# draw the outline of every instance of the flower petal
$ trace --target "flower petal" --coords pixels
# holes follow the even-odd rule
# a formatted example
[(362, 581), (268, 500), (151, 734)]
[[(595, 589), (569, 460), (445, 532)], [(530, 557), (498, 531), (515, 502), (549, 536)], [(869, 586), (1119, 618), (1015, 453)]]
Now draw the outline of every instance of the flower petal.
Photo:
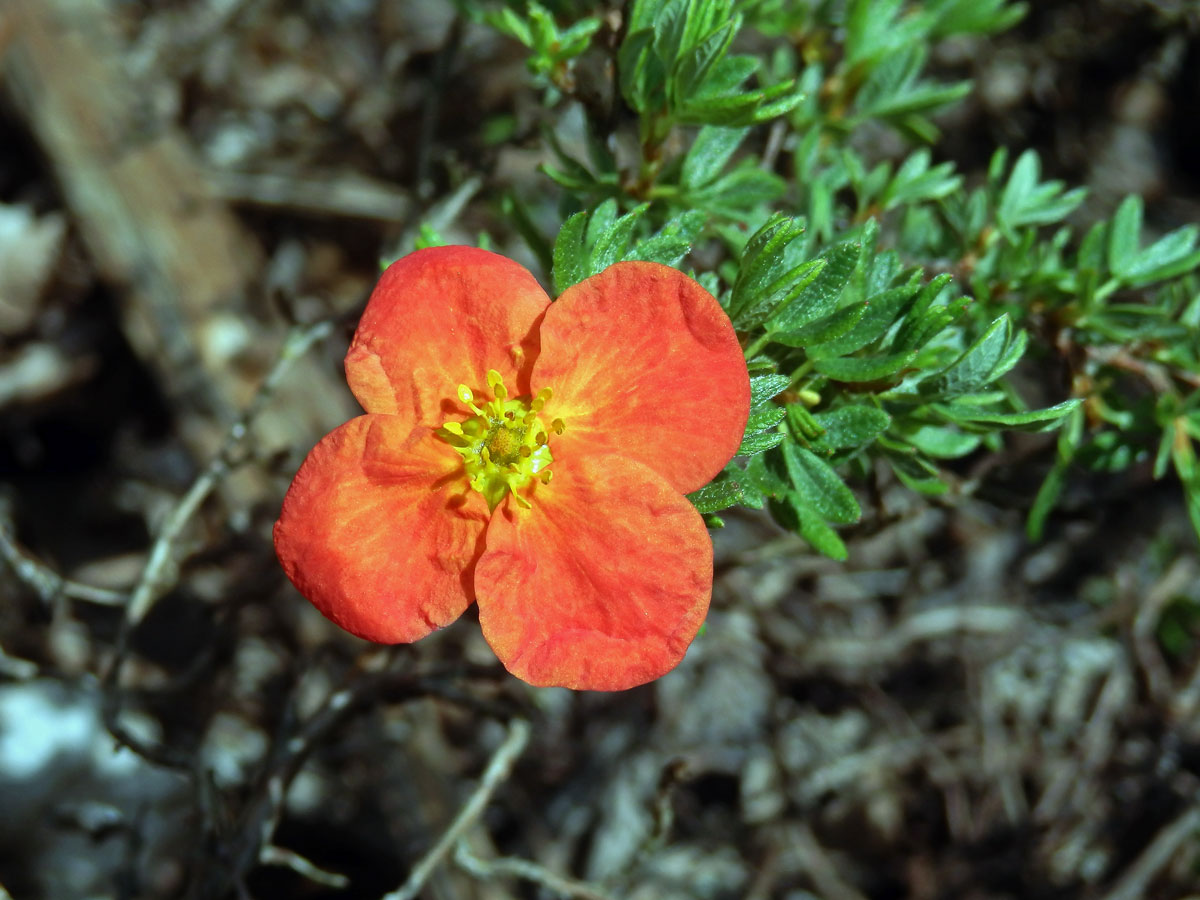
[(535, 491), (532, 509), (522, 509), (509, 497), (492, 518), (474, 580), (484, 636), (511, 673), (534, 685), (596, 690), (622, 690), (653, 680), (678, 665), (706, 615), (712, 587), (712, 545), (701, 517), (686, 499), (647, 466), (619, 457), (606, 459), (586, 458), (555, 463), (555, 479)]
[(455, 620), (473, 600), (472, 579), (488, 514), (487, 503), (460, 478), (461, 458), (425, 428), (408, 429), (398, 417), (370, 415), (355, 418), (323, 438), (304, 461), (287, 494), (274, 533), (276, 552), (290, 581), (327, 617), (352, 634), (381, 643), (407, 643)]
[(474, 391), (486, 391), (486, 371), (496, 368), (517, 395), (529, 393), (529, 372), (538, 352), (537, 325), (550, 300), (529, 271), (509, 259), (479, 248), (451, 246), (422, 249), (398, 260), (384, 272), (365, 309), (345, 360), (347, 379), (355, 396), (367, 412), (399, 415), (409, 427), (420, 424), (435, 427), (454, 409), (457, 385), (465, 384)]
[(541, 349), (531, 380), (536, 390), (549, 386), (554, 393), (546, 414), (565, 420), (567, 433), (554, 440), (555, 453), (584, 444), (589, 454), (615, 453), (646, 463), (685, 494), (706, 485), (731, 459), (741, 442), (749, 412), (749, 376), (733, 327), (718, 303), (698, 282), (669, 267), (649, 262), (622, 262), (566, 290), (547, 312), (540, 331)]

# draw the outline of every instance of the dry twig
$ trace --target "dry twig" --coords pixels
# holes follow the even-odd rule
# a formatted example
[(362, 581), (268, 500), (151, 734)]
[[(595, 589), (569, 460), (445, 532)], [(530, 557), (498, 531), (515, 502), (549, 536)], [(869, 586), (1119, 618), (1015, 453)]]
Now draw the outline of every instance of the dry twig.
[(484, 859), (472, 854), (465, 841), (460, 840), (455, 849), (454, 862), (474, 877), (482, 881), (489, 881), (498, 877), (510, 877), (528, 881), (558, 896), (578, 900), (616, 900), (613, 896), (590, 884), (559, 875), (532, 861), (518, 858), (506, 857)]
[(1195, 580), (1196, 564), (1190, 557), (1181, 557), (1175, 561), (1162, 577), (1138, 604), (1132, 630), (1133, 644), (1136, 656), (1142, 668), (1150, 694), (1160, 704), (1169, 705), (1173, 693), (1170, 671), (1163, 656), (1156, 634), (1163, 611), (1169, 602)]
[(115, 652), (101, 679), (105, 692), (104, 715), (106, 726), (117, 740), (144, 757), (169, 767), (190, 768), (189, 760), (160, 748), (152, 747), (128, 731), (120, 722), (122, 695), (119, 689), (120, 673), (128, 652), (129, 638), (135, 626), (145, 617), (156, 601), (175, 585), (178, 572), (170, 565), (176, 544), (185, 527), (207, 497), (234, 465), (234, 455), (248, 437), (252, 423), (262, 411), (289, 368), (317, 342), (330, 334), (333, 326), (328, 320), (313, 324), (295, 328), (286, 340), (274, 365), (239, 418), (229, 430), (218, 452), (167, 517), (153, 545), (142, 573), (130, 596), (116, 641)]
[(122, 592), (91, 586), (65, 578), (18, 547), (10, 531), (8, 522), (0, 517), (0, 557), (18, 578), (35, 592), (47, 606), (51, 605), (59, 598), (64, 597), (102, 605), (115, 606), (124, 604), (127, 596)]
[(1147, 895), (1146, 890), (1158, 873), (1174, 859), (1179, 851), (1189, 839), (1195, 840), (1196, 833), (1200, 830), (1200, 805), (1193, 805), (1162, 829), (1102, 900), (1139, 900)]
[(1000, 606), (941, 607), (917, 613), (886, 633), (868, 638), (830, 638), (819, 640), (804, 648), (803, 660), (808, 666), (836, 668), (840, 670), (885, 666), (906, 654), (913, 645), (956, 634), (997, 637), (1010, 635), (1017, 636), (1028, 623), (1027, 616), (1019, 610)]
[(384, 896), (383, 900), (413, 900), (434, 871), (467, 830), (479, 819), (496, 789), (510, 774), (513, 766), (528, 742), (531, 730), (529, 723), (523, 719), (514, 719), (510, 725), (508, 735), (494, 753), (476, 789), (450, 825), (412, 870), (409, 877), (400, 888)]
[(233, 455), (240, 447), (250, 432), (250, 426), (261, 412), (289, 368), (316, 343), (331, 334), (332, 326), (327, 320), (315, 324), (297, 328), (287, 338), (276, 362), (239, 419), (230, 429), (219, 451), (170, 513), (159, 532), (142, 573), (131, 595), (125, 618), (128, 627), (135, 625), (144, 618), (158, 598), (173, 586), (175, 580), (168, 572), (173, 550), (184, 528), (221, 479), (227, 474), (233, 464)]

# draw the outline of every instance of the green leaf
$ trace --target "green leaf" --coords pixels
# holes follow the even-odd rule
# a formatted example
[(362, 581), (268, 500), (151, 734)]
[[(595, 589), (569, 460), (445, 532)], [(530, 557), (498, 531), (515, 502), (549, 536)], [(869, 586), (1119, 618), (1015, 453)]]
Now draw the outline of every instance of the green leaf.
[(587, 224), (587, 215), (583, 212), (579, 212), (569, 217), (560, 230), (554, 244), (553, 253), (552, 278), (556, 292), (560, 294), (569, 287), (583, 280), (587, 274), (587, 263), (584, 242), (584, 235)]
[(1108, 254), (1110, 270), (1120, 278), (1126, 279), (1139, 250), (1143, 211), (1142, 201), (1140, 197), (1134, 195), (1126, 198), (1121, 204), (1113, 218), (1109, 231), (1109, 243)]
[(974, 392), (987, 385), (993, 378), (993, 372), (1006, 356), (1012, 336), (1012, 325), (1008, 315), (1002, 315), (993, 321), (986, 331), (962, 355), (934, 377), (923, 382), (920, 387), (922, 394), (945, 394), (954, 395)]
[(812, 507), (807, 504), (792, 491), (786, 490), (782, 496), (772, 496), (768, 506), (772, 516), (782, 527), (800, 535), (819, 552), (831, 558), (844, 561), (847, 557), (845, 545), (837, 534)]
[(775, 213), (749, 239), (743, 249), (737, 276), (734, 282), (728, 311), (735, 326), (745, 330), (762, 323), (797, 285), (804, 286), (816, 278), (825, 262), (816, 260), (785, 273), (784, 249), (803, 234), (803, 227), (793, 219)]
[(854, 495), (830, 465), (810, 451), (788, 442), (783, 448), (788, 474), (798, 498), (828, 521), (844, 524), (856, 523), (861, 517), (861, 510)]
[(1166, 235), (1147, 248), (1128, 264), (1121, 276), (1124, 282), (1133, 286), (1138, 286), (1175, 277), (1194, 270), (1200, 263), (1200, 252), (1195, 249), (1200, 230), (1194, 224), (1179, 228)]
[(716, 66), (725, 56), (741, 24), (741, 17), (736, 15), (717, 27), (684, 56), (680, 59), (672, 77), (675, 96), (686, 97), (703, 91), (705, 81)]
[(560, 35), (558, 39), (560, 47), (557, 57), (561, 59), (568, 59), (582, 54), (590, 43), (591, 37), (602, 27), (603, 23), (598, 17), (588, 17), (577, 22)]
[[(712, 69), (703, 88), (702, 94), (712, 99), (718, 99), (723, 95), (737, 90), (744, 82), (759, 69), (759, 61), (752, 56), (737, 55), (720, 60)], [(750, 108), (754, 108), (761, 100), (753, 93), (749, 93), (730, 98), (743, 102)], [(700, 97), (702, 103), (705, 98)]]
[(618, 50), (618, 69), (620, 73), (621, 93), (632, 109), (645, 115), (665, 104), (665, 89), (666, 70), (653, 48), (655, 32), (650, 29), (636, 30), (632, 28)]
[[(622, 258), (626, 251), (638, 223), (649, 207), (650, 203), (643, 203), (615, 221), (603, 231), (596, 240), (592, 249), (588, 266), (589, 274), (597, 274)], [(589, 226), (589, 240), (594, 230)]]
[(752, 411), (787, 389), (791, 381), (785, 376), (773, 374), (755, 376), (750, 378), (751, 398), (751, 407)]
[(534, 44), (532, 33), (527, 23), (510, 8), (504, 7), (497, 11), (484, 13), (483, 21), (502, 33), (514, 38), (527, 47), (533, 48)]
[(1067, 463), (1059, 461), (1049, 472), (1040, 487), (1030, 510), (1026, 524), (1026, 533), (1030, 540), (1036, 542), (1042, 539), (1046, 520), (1056, 504), (1066, 483)]
[(1011, 3), (1007, 0), (936, 0), (925, 5), (935, 17), (931, 30), (931, 37), (937, 39), (962, 34), (985, 34), (1006, 30), (1016, 24), (1025, 14), (1028, 8), (1026, 3)]
[(884, 451), (884, 456), (901, 482), (911, 489), (926, 496), (938, 496), (948, 491), (948, 485), (942, 480), (937, 468), (910, 445), (891, 440), (885, 436), (878, 438), (878, 445)]
[(706, 126), (701, 128), (684, 158), (680, 179), (681, 186), (692, 189), (701, 187), (716, 179), (748, 132), (748, 128), (727, 128), (715, 126)]
[(829, 315), (816, 320), (795, 331), (772, 334), (771, 338), (775, 343), (790, 347), (799, 347), (818, 346), (837, 339), (853, 329), (866, 313), (869, 307), (867, 301), (850, 304)]
[(789, 492), (789, 500), (798, 517), (798, 532), (806, 540), (819, 552), (828, 557), (841, 561), (847, 560), (848, 555), (847, 550), (842, 540), (832, 528), (824, 522), (819, 513), (794, 494)]
[(914, 352), (923, 347), (955, 320), (963, 307), (938, 306), (927, 310), (919, 314), (910, 313), (901, 325), (891, 346), (894, 352)]
[(735, 456), (749, 456), (764, 452), (780, 445), (787, 436), (778, 431), (769, 431), (758, 434), (749, 434), (745, 435)]
[(922, 330), (922, 323), (926, 318), (933, 303), (942, 293), (951, 280), (951, 275), (943, 273), (930, 280), (921, 290), (898, 329), (892, 344), (892, 350), (915, 350), (924, 342), (917, 339)]
[(701, 514), (710, 514), (742, 503), (744, 499), (744, 491), (742, 485), (736, 481), (723, 480), (715, 481), (696, 491), (685, 496)]
[(774, 201), (786, 191), (786, 182), (774, 173), (765, 171), (757, 166), (753, 160), (747, 159), (731, 171), (721, 176), (706, 186), (688, 191), (682, 196), (695, 205), (730, 219), (740, 220), (760, 205)]
[(916, 272), (907, 285), (888, 289), (868, 299), (866, 312), (857, 324), (844, 335), (829, 342), (813, 348), (811, 355), (818, 358), (841, 356), (854, 352), (882, 337), (911, 304), (916, 297), (920, 284), (920, 274)]
[(858, 265), (862, 251), (862, 241), (840, 242), (829, 248), (819, 259), (825, 264), (810, 277), (791, 284), (776, 308), (768, 325), (768, 331), (783, 333), (794, 332), (835, 310), (846, 286)]
[(850, 405), (814, 414), (813, 418), (824, 431), (823, 435), (811, 443), (813, 448), (829, 452), (846, 449), (857, 449), (871, 443), (890, 426), (893, 417), (877, 407), (861, 405)]
[(777, 455), (759, 454), (751, 458), (746, 465), (744, 472), (745, 478), (749, 485), (765, 496), (777, 499), (783, 498), (788, 493), (788, 485), (786, 479), (776, 470), (783, 467), (782, 461), (778, 460)]
[(927, 148), (921, 148), (906, 159), (884, 191), (879, 201), (885, 210), (921, 202), (941, 199), (961, 188), (962, 178), (956, 174), (952, 163), (944, 163), (929, 169), (930, 153)]
[(914, 428), (906, 428), (901, 431), (904, 440), (923, 453), (934, 458), (958, 458), (975, 450), (983, 438), (977, 434), (969, 434), (950, 428), (931, 425), (921, 425)]
[(1035, 150), (1026, 150), (1019, 158), (1001, 195), (996, 212), (997, 223), (1010, 240), (1015, 240), (1015, 230), (1023, 226), (1048, 224), (1062, 220), (1081, 203), (1087, 191), (1081, 188), (1065, 192), (1062, 181), (1039, 182), (1040, 172), (1040, 162)]
[(767, 404), (761, 410), (754, 412), (749, 416), (745, 430), (747, 434), (763, 431), (776, 425), (785, 417), (786, 411), (784, 407), (772, 404)]
[(860, 383), (877, 381), (895, 374), (911, 364), (916, 357), (916, 352), (906, 352), (873, 357), (850, 357), (814, 360), (814, 366), (817, 371), (836, 381), (848, 383)]
[(687, 210), (666, 222), (656, 235), (636, 242), (622, 259), (629, 260), (638, 260), (656, 262), (672, 266), (677, 265), (689, 252), (705, 226), (708, 217), (701, 210)]
[(934, 404), (930, 407), (938, 414), (949, 421), (1002, 426), (1006, 428), (1025, 431), (1042, 431), (1053, 426), (1082, 402), (1080, 399), (1071, 399), (1043, 409), (1008, 412), (997, 412), (962, 404)]

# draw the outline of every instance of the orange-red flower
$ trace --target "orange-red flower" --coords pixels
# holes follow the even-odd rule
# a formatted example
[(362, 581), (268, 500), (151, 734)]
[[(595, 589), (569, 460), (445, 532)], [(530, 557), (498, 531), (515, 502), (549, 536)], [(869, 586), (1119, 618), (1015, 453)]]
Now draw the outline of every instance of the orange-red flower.
[(439, 247), (415, 252), (388, 267), (370, 299), (345, 360), (349, 386), (366, 411), (323, 438), (306, 458), (288, 492), (274, 532), (276, 551), (290, 580), (325, 616), (357, 636), (383, 643), (411, 642), (451, 622), (476, 601), (484, 636), (509, 671), (534, 685), (618, 691), (655, 679), (678, 664), (707, 614), (712, 582), (712, 546), (702, 519), (683, 494), (708, 483), (737, 451), (749, 410), (749, 380), (739, 345), (725, 312), (697, 282), (666, 266), (644, 262), (621, 262), (568, 289), (554, 304), (524, 267), (493, 253), (469, 247)]

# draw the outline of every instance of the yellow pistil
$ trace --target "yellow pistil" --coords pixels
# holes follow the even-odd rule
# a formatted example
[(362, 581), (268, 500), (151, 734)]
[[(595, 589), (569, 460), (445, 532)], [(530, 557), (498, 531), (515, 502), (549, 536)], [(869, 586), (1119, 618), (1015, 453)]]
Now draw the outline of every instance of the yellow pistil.
[(548, 430), (538, 416), (551, 396), (550, 388), (544, 388), (532, 399), (510, 398), (502, 377), (496, 370), (488, 370), (487, 382), (494, 398), (479, 406), (472, 391), (465, 385), (458, 385), (456, 398), (474, 414), (463, 421), (447, 421), (437, 430), (437, 434), (463, 456), (465, 472), (472, 488), (483, 494), (492, 511), (510, 491), (519, 505), (530, 509), (531, 503), (521, 492), (535, 481), (548, 485), (552, 474), (547, 468), (553, 460), (549, 445), (549, 433), (562, 434), (566, 426), (560, 418), (553, 419)]

